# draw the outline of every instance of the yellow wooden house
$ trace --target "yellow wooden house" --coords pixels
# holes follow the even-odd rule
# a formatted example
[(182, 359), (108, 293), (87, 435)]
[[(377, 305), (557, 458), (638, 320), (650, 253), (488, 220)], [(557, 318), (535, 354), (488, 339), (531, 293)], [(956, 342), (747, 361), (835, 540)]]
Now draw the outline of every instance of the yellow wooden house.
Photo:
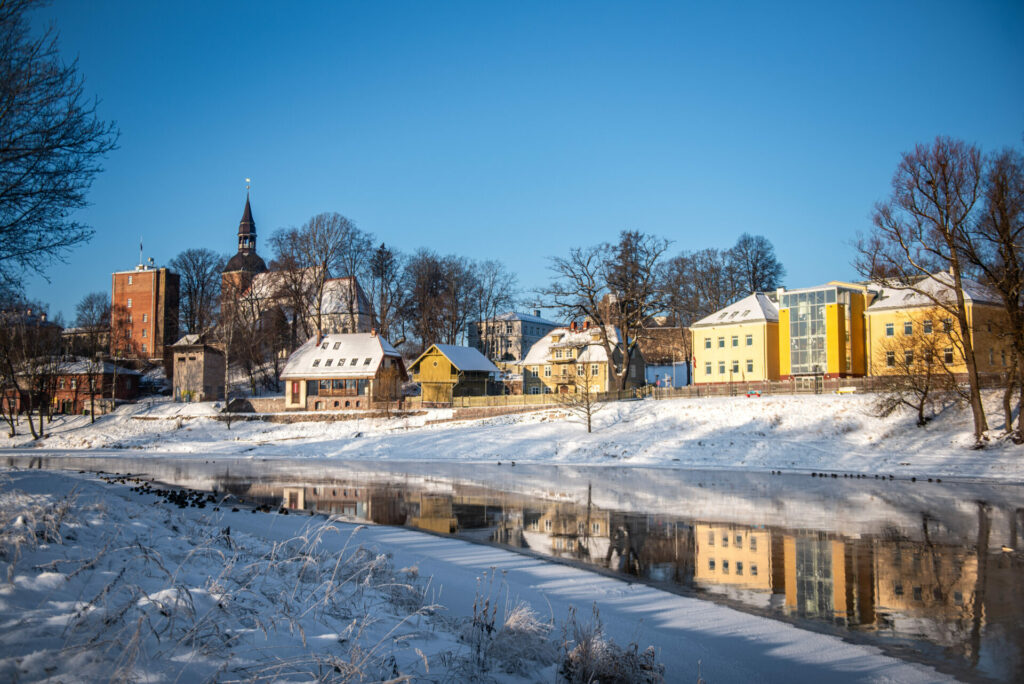
[(421, 385), (423, 403), (451, 404), (453, 397), (476, 396), (483, 396), (487, 394), (488, 382), (501, 372), (496, 366), (475, 348), (453, 345), (433, 344), (411, 364), (410, 369), (414, 381)]

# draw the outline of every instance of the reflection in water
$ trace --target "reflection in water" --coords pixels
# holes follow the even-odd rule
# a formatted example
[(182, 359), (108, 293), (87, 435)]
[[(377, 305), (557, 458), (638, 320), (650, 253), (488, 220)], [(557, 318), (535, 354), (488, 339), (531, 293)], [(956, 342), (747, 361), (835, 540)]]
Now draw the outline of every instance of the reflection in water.
[(324, 513), (356, 521), (400, 525), (492, 543), (595, 566), (680, 590), (694, 591), (752, 612), (858, 632), (883, 644), (911, 648), (933, 662), (943, 662), (962, 673), (1019, 681), (1024, 677), (1024, 555), (1017, 547), (1024, 518), (1024, 487), (990, 485), (914, 485), (904, 482), (807, 482), (807, 478), (754, 474), (542, 467), (507, 469), (480, 466), (468, 476), (464, 467), (441, 464), (391, 464), (224, 461), (217, 463), (147, 459), (43, 459), (42, 466), (139, 472), (162, 481), (232, 494), (249, 502)]

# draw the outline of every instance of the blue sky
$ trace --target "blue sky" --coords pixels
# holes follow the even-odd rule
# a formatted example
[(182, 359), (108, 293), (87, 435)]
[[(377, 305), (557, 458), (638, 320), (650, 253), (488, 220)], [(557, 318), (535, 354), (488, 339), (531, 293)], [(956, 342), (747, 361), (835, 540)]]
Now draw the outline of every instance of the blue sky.
[(987, 149), (1022, 144), (1024, 121), (1024, 2), (711, 3), (497, 2), (152, 3), (60, 0), (36, 13), (38, 22), (55, 21), (66, 56), (77, 59), (104, 117), (117, 120), (122, 135), (80, 216), (96, 229), (96, 237), (28, 286), (29, 293), (69, 319), (84, 292), (109, 290), (111, 272), (135, 266), (141, 235), (146, 253), (162, 265), (189, 246), (234, 253), (247, 176), (253, 179), (252, 199), (261, 253), (269, 259), (266, 238), (277, 228), (298, 225), (320, 211), (338, 211), (381, 239), (410, 252), (422, 246), (479, 259), (502, 258), (528, 291), (548, 281), (547, 257), (614, 238), (627, 227), (663, 236), (678, 250), (730, 246), (743, 231), (765, 235), (774, 243), (792, 288), (853, 277), (851, 238), (868, 227), (872, 204), (885, 197), (900, 153), (939, 134), (963, 138)]

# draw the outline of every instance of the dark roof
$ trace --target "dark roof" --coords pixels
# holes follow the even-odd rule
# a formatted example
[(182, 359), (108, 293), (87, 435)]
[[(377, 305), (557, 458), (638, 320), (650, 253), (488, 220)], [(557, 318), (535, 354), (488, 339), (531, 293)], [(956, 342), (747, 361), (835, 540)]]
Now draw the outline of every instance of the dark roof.
[(247, 196), (243, 214), (243, 215), (240, 221), (238, 232), (239, 236), (246, 235), (256, 235), (256, 228), (252, 217), (248, 193)]
[(243, 252), (237, 252), (227, 263), (222, 272), (225, 273), (239, 271), (243, 271), (253, 273), (260, 273), (267, 270), (265, 262), (259, 255), (254, 252), (245, 253)]

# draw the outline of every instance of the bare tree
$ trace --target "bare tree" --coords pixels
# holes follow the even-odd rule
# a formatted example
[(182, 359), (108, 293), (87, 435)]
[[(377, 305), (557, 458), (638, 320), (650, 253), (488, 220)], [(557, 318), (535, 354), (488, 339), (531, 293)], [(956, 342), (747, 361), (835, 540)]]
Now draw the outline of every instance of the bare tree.
[(707, 248), (694, 252), (684, 252), (664, 264), (661, 274), (666, 310), (684, 327), (727, 306), (743, 296), (728, 253), (712, 248)]
[(421, 349), (426, 349), (431, 343), (443, 343), (445, 318), (442, 298), (446, 287), (446, 271), (441, 259), (434, 252), (421, 248), (406, 263), (404, 274), (405, 288), (407, 295), (407, 304), (405, 312), (412, 333), (416, 338)]
[[(90, 422), (95, 423), (95, 396), (97, 387), (102, 394), (103, 374), (102, 336), (104, 332), (109, 331), (110, 327), (111, 306), (109, 297), (104, 292), (94, 292), (85, 295), (76, 306), (76, 326), (81, 329), (85, 343), (84, 348), (87, 358), (87, 372), (90, 406)], [(113, 394), (116, 399), (116, 385)]]
[[(615, 378), (620, 390), (626, 388), (631, 364), (644, 324), (653, 316), (664, 309), (662, 283), (659, 278), (662, 257), (670, 244), (666, 240), (634, 231), (622, 231), (618, 243), (571, 250), (569, 257), (552, 257), (550, 268), (555, 274), (552, 283), (540, 292), (566, 320), (587, 319), (599, 327), (602, 344), (609, 359), (616, 359), (616, 363), (609, 363), (609, 373)], [(620, 334), (618, 339), (612, 339), (608, 328), (617, 328)]]
[(403, 284), (403, 274), (405, 259), (400, 252), (381, 243), (370, 258), (368, 271), (369, 292), (376, 319), (376, 324), (381, 335), (395, 346), (403, 344), (405, 340), (402, 312), (406, 307), (406, 294)]
[(441, 302), (443, 309), (442, 343), (456, 345), (465, 337), (475, 298), (479, 288), (476, 269), (471, 261), (464, 257), (451, 255), (442, 259), (441, 264), (443, 271), (443, 287), (441, 291)]
[(785, 267), (776, 259), (774, 247), (768, 239), (762, 236), (745, 233), (738, 238), (737, 242), (727, 253), (732, 273), (736, 279), (736, 287), (743, 296), (751, 293), (775, 290), (782, 285), (782, 279), (785, 275)]
[(918, 427), (924, 427), (935, 413), (935, 408), (952, 399), (965, 400), (969, 397), (962, 394), (952, 369), (953, 355), (947, 356), (947, 350), (962, 347), (956, 329), (932, 328), (931, 322), (942, 318), (941, 310), (935, 308), (909, 316), (912, 333), (882, 338), (872, 361), (874, 374), (879, 384), (880, 392), (875, 408), (883, 418), (901, 407), (907, 407), (916, 412)]
[(190, 248), (181, 252), (169, 262), (169, 267), (180, 276), (179, 292), (180, 296), (179, 316), (181, 329), (187, 334), (202, 334), (210, 330), (215, 320), (220, 293), (221, 275), (225, 261), (224, 257), (209, 249), (203, 248)]
[[(1000, 296), (1005, 314), (1005, 322), (1000, 327), (1000, 336), (1012, 350), (1011, 371), (1005, 389), (1003, 401), (1005, 431), (1018, 443), (1024, 442), (1024, 414), (1018, 409), (1024, 405), (1024, 309), (1021, 304), (1024, 293), (1024, 157), (1017, 150), (1007, 149), (992, 156), (989, 160), (984, 179), (982, 212), (961, 246), (964, 258), (981, 276), (984, 282)], [(1013, 428), (1013, 394), (1015, 386), (1019, 389), (1017, 428)]]
[(592, 432), (593, 417), (605, 406), (598, 401), (599, 386), (588, 372), (588, 364), (577, 364), (576, 373), (572, 383), (564, 389), (572, 391), (557, 392), (554, 396), (557, 404), (568, 411), (586, 426), (588, 434)]
[(74, 210), (87, 206), (86, 194), (100, 169), (100, 159), (115, 148), (118, 134), (114, 123), (100, 120), (97, 114), (97, 102), (85, 99), (83, 81), (74, 62), (66, 65), (60, 57), (55, 29), (50, 27), (37, 37), (31, 36), (30, 10), (39, 3), (32, 0), (7, 0), (0, 4), (0, 280), (16, 285), (25, 271), (43, 272), (44, 268), (72, 247), (89, 239), (94, 230), (72, 218)]
[[(939, 137), (930, 145), (918, 144), (914, 150), (903, 155), (892, 180), (892, 193), (889, 199), (876, 205), (873, 216), (874, 228), (870, 235), (858, 240), (856, 266), (861, 273), (888, 287), (906, 287), (931, 299), (935, 305), (947, 311), (958, 321), (967, 371), (976, 442), (980, 446), (988, 428), (981, 397), (977, 366), (964, 297), (963, 279), (969, 266), (963, 259), (963, 245), (968, 242), (976, 206), (981, 194), (983, 160), (979, 148), (951, 138)], [(948, 273), (953, 291), (952, 300), (937, 296), (934, 284), (944, 285), (942, 273)]]
[(479, 324), (482, 344), (485, 350), (484, 354), (490, 358), (498, 358), (497, 342), (500, 338), (497, 327), (493, 320), (497, 315), (514, 307), (518, 283), (516, 275), (508, 271), (499, 260), (487, 260), (475, 264), (475, 289), (472, 295), (472, 315)]

